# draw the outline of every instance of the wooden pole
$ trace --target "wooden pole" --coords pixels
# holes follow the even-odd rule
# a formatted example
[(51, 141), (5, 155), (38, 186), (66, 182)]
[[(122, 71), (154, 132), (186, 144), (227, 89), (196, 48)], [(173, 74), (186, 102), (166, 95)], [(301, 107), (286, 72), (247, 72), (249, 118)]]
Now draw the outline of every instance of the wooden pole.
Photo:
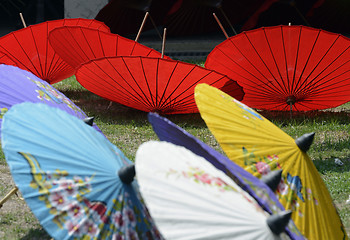
[(149, 12), (146, 12), (146, 13), (143, 19), (142, 23), (135, 39), (136, 42), (138, 42), (138, 40), (143, 29), (146, 21), (149, 14)]
[(214, 12), (213, 15), (219, 26), (223, 32), (226, 38), (228, 39), (229, 37), (225, 30), (220, 21)]
[(22, 23), (25, 29), (27, 26), (26, 24), (23, 16), (22, 13), (19, 13)]
[(161, 54), (161, 58), (165, 57), (164, 56), (165, 43), (166, 35), (166, 28), (164, 28), (163, 35), (162, 49)]
[(151, 22), (155, 29), (157, 33), (160, 38), (161, 40), (162, 38), (162, 37), (156, 25), (154, 20), (153, 19), (151, 15), (149, 16), (151, 21)]
[(227, 16), (223, 10), (222, 7), (219, 7), (219, 9), (227, 22), (231, 28), (235, 36), (236, 34), (237, 36), (237, 33), (231, 23)]
[(19, 188), (15, 187), (0, 201), (0, 209), (6, 201), (14, 194), (19, 190), (17, 189)]

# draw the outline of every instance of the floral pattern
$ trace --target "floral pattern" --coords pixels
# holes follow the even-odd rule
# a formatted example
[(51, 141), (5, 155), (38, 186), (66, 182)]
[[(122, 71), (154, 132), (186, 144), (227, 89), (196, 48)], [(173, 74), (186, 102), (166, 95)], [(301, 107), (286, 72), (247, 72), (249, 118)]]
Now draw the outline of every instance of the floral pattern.
[[(313, 194), (311, 189), (304, 187), (302, 182), (299, 176), (293, 176), (287, 172), (283, 172), (281, 181), (278, 186), (276, 193), (281, 203), (286, 206), (293, 211), (296, 211), (300, 217), (304, 217), (300, 209), (300, 203), (298, 202), (298, 198), (301, 202), (305, 202), (305, 198), (309, 201), (313, 201), (318, 206), (318, 202)], [(258, 176), (263, 176), (274, 170), (282, 168), (278, 161), (280, 156), (276, 155), (270, 155), (262, 157), (256, 157), (253, 151), (249, 152), (244, 146), (242, 150), (244, 158), (244, 162), (247, 167), (246, 170)]]
[(4, 114), (8, 111), (8, 108), (1, 108), (0, 111), (0, 119), (2, 119)]
[[(181, 175), (188, 179), (190, 179), (197, 183), (200, 183), (205, 185), (209, 185), (216, 188), (220, 191), (233, 191), (237, 192), (238, 190), (232, 186), (228, 184), (221, 179), (210, 175), (203, 170), (198, 167), (189, 167), (189, 171), (182, 171)], [(179, 173), (175, 170), (171, 169), (170, 170), (167, 175), (173, 174), (177, 174)]]
[(62, 94), (56, 91), (50, 84), (36, 80), (30, 79), (32, 78), (26, 77), (30, 80), (37, 85), (38, 89), (36, 90), (35, 90), (38, 94), (37, 98), (41, 100), (42, 101), (46, 100), (47, 101), (52, 101), (56, 103), (57, 104), (64, 104), (66, 105), (77, 113), (79, 113), (83, 114), (82, 110), (77, 107), (72, 101)]
[(137, 193), (133, 191), (130, 193), (126, 191), (120, 195), (118, 199), (111, 199), (112, 206), (109, 208), (107, 203), (97, 200), (91, 200), (85, 196), (93, 191), (92, 182), (95, 176), (71, 176), (68, 171), (58, 169), (53, 172), (43, 170), (35, 157), (29, 154), (23, 153), (19, 153), (26, 159), (30, 166), (32, 175), (32, 180), (29, 186), (41, 193), (38, 198), (43, 202), (51, 215), (53, 215), (53, 221), (59, 229), (66, 230), (68, 235), (75, 239), (82, 239), (86, 240), (95, 239), (97, 235), (101, 239), (163, 239), (156, 228), (142, 200), (140, 204), (136, 204), (132, 199)]

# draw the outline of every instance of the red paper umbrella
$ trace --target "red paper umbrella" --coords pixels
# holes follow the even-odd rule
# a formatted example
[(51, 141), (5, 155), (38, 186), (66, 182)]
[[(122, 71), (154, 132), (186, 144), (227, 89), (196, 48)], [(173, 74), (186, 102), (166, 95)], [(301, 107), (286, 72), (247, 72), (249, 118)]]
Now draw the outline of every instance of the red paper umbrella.
[(120, 34), (121, 35), (136, 34), (140, 27), (142, 21), (146, 12), (149, 12), (154, 25), (153, 25), (148, 21), (145, 25), (143, 29), (146, 30), (162, 24), (166, 14), (172, 6), (176, 0), (166, 0), (168, 1), (160, 0), (112, 0), (105, 6), (100, 10), (95, 19), (103, 22), (110, 27), (112, 33)]
[(217, 24), (212, 16), (212, 13), (217, 11), (218, 8), (221, 7), (222, 0), (178, 0), (173, 6), (168, 13), (164, 21), (164, 24), (167, 28), (167, 33), (170, 35), (189, 35), (205, 33), (216, 31), (218, 30)]
[(148, 112), (157, 112), (163, 114), (178, 114), (198, 112), (194, 99), (194, 87), (199, 83), (206, 83), (219, 88), (224, 87), (227, 92), (236, 98), (241, 99), (244, 94), (241, 87), (234, 81), (221, 74), (196, 65), (168, 59), (130, 56), (123, 57), (111, 57), (92, 60), (82, 65), (77, 69), (76, 76), (77, 80), (88, 90), (106, 99), (137, 109)]
[(350, 21), (349, 11), (350, 13), (350, 1), (342, 0), (317, 0), (314, 4), (312, 9), (308, 13), (306, 17), (312, 26), (318, 27), (322, 27), (322, 28), (330, 31), (342, 33), (347, 34), (350, 30), (350, 24), (343, 24)]
[(17, 66), (15, 62), (9, 57), (4, 53), (0, 52), (0, 64), (4, 64), (9, 65)]
[(48, 41), (48, 35), (51, 30), (57, 27), (74, 25), (83, 26), (94, 28), (104, 31), (109, 31), (109, 28), (104, 24), (96, 20), (84, 19), (64, 19), (60, 20), (49, 21), (27, 27), (8, 34), (1, 38), (0, 39), (0, 51), (7, 55), (10, 61), (4, 63), (12, 65), (11, 61), (15, 63), (18, 67), (31, 72), (40, 78), (52, 84), (64, 79), (74, 74), (74, 69), (71, 67), (60, 58), (51, 47)]
[(132, 34), (136, 34), (144, 16), (146, 11), (149, 11), (150, 5), (152, 0), (112, 0), (104, 7), (100, 10), (95, 19), (103, 22), (110, 27), (112, 33), (115, 33), (123, 35)]
[(340, 35), (313, 28), (301, 26), (274, 26), (244, 32), (228, 39), (213, 49), (207, 58), (205, 65), (208, 69), (213, 69), (235, 80), (244, 88), (245, 94), (243, 102), (251, 107), (260, 109), (281, 110), (289, 110), (304, 111), (336, 107), (350, 100), (350, 39)]
[(77, 68), (79, 65), (92, 59), (113, 56), (131, 56), (129, 55), (139, 56), (160, 57), (161, 53), (134, 41), (123, 37), (119, 35), (100, 31), (82, 27), (75, 27), (61, 27), (51, 31), (49, 38), (50, 43), (57, 53), (68, 63), (74, 68)]

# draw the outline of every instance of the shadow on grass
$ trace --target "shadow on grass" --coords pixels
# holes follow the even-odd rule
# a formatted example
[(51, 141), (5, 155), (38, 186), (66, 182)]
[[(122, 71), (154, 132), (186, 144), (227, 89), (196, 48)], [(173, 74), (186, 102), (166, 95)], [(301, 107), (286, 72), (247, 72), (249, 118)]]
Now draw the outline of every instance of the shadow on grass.
[[(141, 126), (149, 124), (147, 118), (148, 113), (119, 104), (115, 102), (112, 102), (87, 91), (74, 91), (61, 91), (69, 98), (86, 113), (89, 117), (94, 117), (104, 122), (109, 122), (112, 124), (118, 123), (119, 124), (124, 124), (128, 125), (131, 121), (134, 126)], [(175, 123), (183, 127), (201, 128), (206, 126), (199, 113), (194, 114), (188, 114), (166, 115), (162, 115)]]
[(24, 240), (43, 240), (48, 239), (46, 240), (52, 239), (51, 237), (44, 229), (40, 228), (38, 229), (30, 229), (30, 231), (23, 237), (19, 239)]
[[(147, 117), (147, 113), (142, 111), (138, 110), (113, 102), (112, 102), (86, 90), (78, 89), (80, 90), (67, 90), (61, 91), (85, 112), (90, 116), (93, 116), (104, 121), (118, 122), (120, 124), (128, 124), (128, 121), (133, 121), (136, 126), (141, 125), (148, 124)], [(259, 113), (280, 127), (291, 125), (298, 125), (316, 122), (327, 122), (331, 121), (340, 124), (348, 124), (350, 115), (350, 111), (330, 111), (326, 110), (303, 112), (293, 112), (291, 116), (290, 111), (276, 111), (258, 110)], [(203, 120), (201, 119), (200, 114), (180, 114), (176, 115), (165, 115), (166, 118), (181, 126), (200, 127), (204, 127), (206, 126)]]
[(312, 145), (312, 149), (317, 152), (319, 152), (331, 150), (340, 151), (344, 149), (348, 149), (350, 146), (350, 138), (345, 138), (347, 139), (342, 139), (337, 141), (331, 142), (333, 141), (328, 141), (318, 144)]
[(325, 111), (321, 110), (317, 111), (299, 112), (293, 112), (292, 115), (287, 111), (269, 111), (263, 110), (265, 111), (257, 111), (266, 118), (282, 126), (291, 125), (289, 124), (297, 125), (304, 124), (310, 122), (317, 122), (330, 121), (337, 122), (337, 124), (349, 124), (350, 111)]
[(340, 166), (335, 163), (334, 159), (324, 159), (326, 160), (319, 159), (313, 160), (313, 162), (320, 174), (326, 174), (330, 172), (342, 173), (346, 173), (350, 172), (350, 156), (347, 156), (349, 157), (345, 160), (342, 160), (343, 164), (343, 165)]

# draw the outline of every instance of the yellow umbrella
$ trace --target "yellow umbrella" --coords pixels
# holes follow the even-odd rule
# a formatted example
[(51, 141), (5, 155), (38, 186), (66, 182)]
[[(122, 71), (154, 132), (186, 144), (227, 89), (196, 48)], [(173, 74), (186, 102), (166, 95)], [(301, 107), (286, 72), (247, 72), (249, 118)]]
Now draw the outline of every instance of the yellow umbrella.
[(285, 208), (293, 211), (292, 218), (302, 234), (309, 239), (348, 239), (343, 225), (326, 187), (311, 159), (306, 153), (312, 142), (314, 134), (306, 134), (295, 140), (272, 123), (262, 116), (247, 106), (221, 91), (206, 84), (198, 84), (195, 89), (195, 97), (196, 103), (202, 117), (228, 157), (233, 161), (258, 177), (265, 175), (274, 169), (283, 169), (281, 182), (276, 191), (280, 201)]

